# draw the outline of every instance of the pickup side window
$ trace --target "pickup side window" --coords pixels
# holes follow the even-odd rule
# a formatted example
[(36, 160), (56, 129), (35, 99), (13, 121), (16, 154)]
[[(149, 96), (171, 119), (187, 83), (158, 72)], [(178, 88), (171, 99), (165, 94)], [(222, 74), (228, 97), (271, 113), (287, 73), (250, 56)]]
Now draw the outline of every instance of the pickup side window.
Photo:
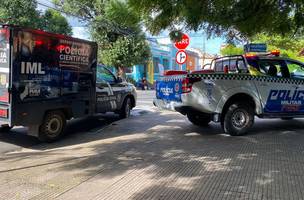
[(247, 73), (248, 71), (248, 70), (244, 61), (244, 59), (237, 59), (236, 66), (237, 64), (237, 69), (242, 73)]
[(215, 71), (218, 72), (223, 72), (223, 64), (222, 60), (217, 60), (215, 63)]
[(114, 75), (108, 70), (104, 67), (102, 66), (98, 66), (97, 69), (97, 83), (102, 83), (106, 82), (110, 84), (114, 84), (116, 81), (116, 79)]
[(288, 70), (286, 66), (283, 61), (277, 60), (262, 60), (259, 62), (260, 70), (261, 72), (266, 74), (267, 76), (278, 77), (286, 78), (290, 78), (290, 75)]
[(290, 61), (286, 61), (287, 66), (290, 73), (290, 77), (294, 79), (304, 79), (304, 65), (300, 63)]
[(219, 59), (215, 60), (214, 64), (214, 68), (215, 72), (224, 72), (224, 68), (227, 67), (228, 67), (229, 74), (230, 73), (243, 73), (248, 71), (245, 64), (243, 59), (238, 56), (234, 56), (236, 57), (228, 57), (221, 59)]
[(252, 67), (256, 68), (263, 74), (267, 76), (276, 77), (286, 78), (290, 78), (290, 75), (287, 67), (284, 62), (285, 61), (279, 60), (258, 60), (260, 61), (250, 62), (249, 63)]

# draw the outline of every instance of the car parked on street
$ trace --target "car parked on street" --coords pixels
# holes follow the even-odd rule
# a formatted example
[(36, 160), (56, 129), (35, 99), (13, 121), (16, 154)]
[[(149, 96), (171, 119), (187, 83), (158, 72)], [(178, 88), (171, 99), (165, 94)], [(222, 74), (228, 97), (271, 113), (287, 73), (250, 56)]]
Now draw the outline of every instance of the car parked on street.
[(208, 125), (211, 121), (220, 122), (224, 131), (234, 136), (242, 135), (248, 132), (254, 123), (254, 117), (265, 118), (279, 118), (286, 120), (304, 117), (304, 64), (296, 60), (280, 57), (278, 51), (274, 51), (270, 53), (238, 55), (217, 58), (212, 61), (211, 69), (198, 71), (194, 71), (191, 73), (184, 72), (184, 74), (178, 73), (167, 72), (161, 81), (157, 82), (155, 105), (161, 108), (177, 111), (187, 116), (189, 120), (195, 125), (204, 126)]
[(121, 80), (115, 76), (105, 67), (101, 65), (97, 65), (97, 43), (57, 34), (9, 25), (0, 25), (0, 123), (2, 130), (11, 128), (13, 126), (25, 126), (29, 127), (28, 134), (38, 137), (42, 141), (53, 141), (58, 139), (63, 135), (67, 120), (108, 112), (115, 112), (119, 114), (121, 118), (127, 118), (130, 114), (130, 110), (136, 106), (136, 90), (134, 86)]

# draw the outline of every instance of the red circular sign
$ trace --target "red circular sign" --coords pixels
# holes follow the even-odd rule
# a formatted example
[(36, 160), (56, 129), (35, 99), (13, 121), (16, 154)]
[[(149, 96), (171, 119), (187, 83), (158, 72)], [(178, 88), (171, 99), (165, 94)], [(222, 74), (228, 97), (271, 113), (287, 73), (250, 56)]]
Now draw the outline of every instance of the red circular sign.
[(185, 49), (189, 46), (190, 42), (190, 39), (188, 35), (187, 34), (183, 34), (181, 41), (175, 42), (174, 44), (177, 49)]
[(187, 53), (183, 50), (179, 50), (176, 55), (176, 62), (179, 64), (184, 64), (187, 60)]

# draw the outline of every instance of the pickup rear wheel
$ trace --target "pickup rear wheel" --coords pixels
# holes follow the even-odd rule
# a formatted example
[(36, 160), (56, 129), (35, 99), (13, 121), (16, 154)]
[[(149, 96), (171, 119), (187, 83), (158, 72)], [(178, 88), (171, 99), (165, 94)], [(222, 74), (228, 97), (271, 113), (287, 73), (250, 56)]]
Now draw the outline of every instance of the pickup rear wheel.
[(132, 107), (131, 103), (131, 99), (130, 98), (126, 98), (123, 103), (121, 110), (120, 109), (119, 115), (121, 119), (128, 118), (130, 115)]
[(188, 120), (195, 125), (200, 126), (207, 126), (211, 121), (211, 116), (207, 114), (195, 113), (188, 113), (187, 116)]
[(224, 130), (224, 132), (229, 134), (232, 136), (240, 136), (246, 134), (248, 131), (252, 126), (254, 122), (254, 112), (253, 108), (249, 105), (245, 103), (239, 102), (241, 103), (235, 103), (230, 106), (225, 114), (222, 122), (222, 126)]
[(57, 140), (62, 136), (66, 125), (66, 121), (65, 116), (61, 111), (52, 111), (50, 112), (49, 112), (45, 115), (44, 120), (41, 126), (40, 127), (39, 136), (38, 134), (38, 139), (43, 142), (52, 142)]

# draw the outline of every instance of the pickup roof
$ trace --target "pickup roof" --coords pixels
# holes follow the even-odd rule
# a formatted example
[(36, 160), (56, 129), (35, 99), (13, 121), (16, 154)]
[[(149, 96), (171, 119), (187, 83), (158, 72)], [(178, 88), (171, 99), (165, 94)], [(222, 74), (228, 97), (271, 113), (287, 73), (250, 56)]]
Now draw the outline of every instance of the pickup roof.
[(187, 116), (189, 120), (195, 125), (204, 126), (208, 125), (211, 121), (220, 122), (225, 133), (235, 136), (242, 135), (248, 132), (254, 123), (254, 117), (265, 118), (281, 118), (285, 120), (289, 120), (296, 117), (304, 117), (304, 64), (298, 61), (287, 58), (280, 57), (277, 51), (267, 54), (251, 54), (222, 57), (212, 60), (211, 67), (207, 70), (195, 71), (191, 73), (176, 73), (172, 72), (166, 73), (162, 79), (156, 83), (156, 97), (153, 104), (160, 108), (176, 111)]

